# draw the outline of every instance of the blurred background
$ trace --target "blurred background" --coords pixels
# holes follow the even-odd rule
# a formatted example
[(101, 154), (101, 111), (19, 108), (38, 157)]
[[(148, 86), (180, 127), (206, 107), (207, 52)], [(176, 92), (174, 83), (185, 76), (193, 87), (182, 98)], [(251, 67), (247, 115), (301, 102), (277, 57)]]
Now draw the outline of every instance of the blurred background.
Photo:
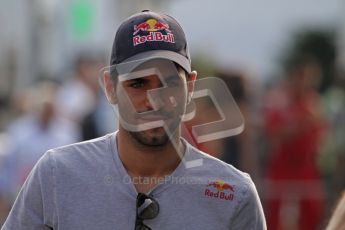
[[(35, 163), (47, 149), (100, 136), (115, 130), (118, 125), (113, 112), (99, 88), (97, 78), (100, 69), (108, 64), (113, 39), (118, 25), (126, 17), (143, 9), (148, 9), (165, 12), (175, 17), (185, 30), (192, 56), (193, 69), (197, 70), (200, 77), (219, 77), (225, 81), (245, 118), (245, 131), (236, 136), (198, 144), (200, 149), (229, 163), (246, 172), (250, 173), (258, 189), (264, 207), (269, 229), (323, 229), (345, 185), (345, 2), (340, 0), (292, 0), (288, 1), (267, 0), (263, 1), (235, 0), (202, 1), (198, 0), (125, 0), (1, 0), (0, 13), (0, 226), (4, 221), (20, 187)], [(200, 113), (191, 121), (186, 123), (187, 129), (196, 124), (219, 119), (219, 115), (211, 101), (199, 99), (196, 103), (199, 110), (207, 108), (208, 113)]]

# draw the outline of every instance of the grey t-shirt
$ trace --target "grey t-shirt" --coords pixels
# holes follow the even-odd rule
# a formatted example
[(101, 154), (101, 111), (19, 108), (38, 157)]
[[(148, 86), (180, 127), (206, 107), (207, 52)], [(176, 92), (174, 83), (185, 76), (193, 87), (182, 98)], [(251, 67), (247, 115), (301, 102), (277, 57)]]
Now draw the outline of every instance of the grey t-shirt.
[[(100, 138), (51, 150), (44, 154), (32, 171), (22, 188), (10, 213), (2, 229), (7, 230), (39, 230), (43, 229), (66, 230), (122, 230), (126, 229), (133, 230), (135, 225), (137, 192), (134, 186), (135, 181), (131, 180), (119, 158), (114, 134), (110, 134)], [(261, 204), (254, 184), (248, 175), (223, 162), (204, 153), (187, 144), (184, 160), (197, 159), (202, 159), (202, 166), (186, 168), (182, 161), (172, 174), (155, 187), (150, 193), (159, 203), (160, 209), (158, 216), (151, 220), (144, 220), (145, 224), (154, 230), (161, 229), (171, 230), (182, 229), (194, 230), (227, 229), (266, 229), (266, 225)], [(147, 178), (139, 178), (143, 184)]]

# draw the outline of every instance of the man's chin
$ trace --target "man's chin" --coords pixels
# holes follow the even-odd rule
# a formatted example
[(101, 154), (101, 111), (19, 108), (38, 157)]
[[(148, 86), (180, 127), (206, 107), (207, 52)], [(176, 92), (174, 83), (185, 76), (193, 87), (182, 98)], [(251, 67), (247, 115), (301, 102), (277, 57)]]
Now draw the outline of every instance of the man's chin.
[(138, 132), (129, 132), (132, 137), (139, 143), (143, 145), (150, 146), (163, 146), (169, 143), (169, 138), (165, 131), (163, 127), (158, 127), (160, 128), (156, 128)]

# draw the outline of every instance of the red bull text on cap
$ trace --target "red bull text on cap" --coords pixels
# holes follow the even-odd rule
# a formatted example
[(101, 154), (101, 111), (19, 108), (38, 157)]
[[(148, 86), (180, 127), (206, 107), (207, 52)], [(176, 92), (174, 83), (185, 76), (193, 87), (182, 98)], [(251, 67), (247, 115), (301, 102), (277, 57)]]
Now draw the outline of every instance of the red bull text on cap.
[[(137, 25), (134, 25), (134, 31), (133, 35), (135, 35), (133, 38), (133, 44), (134, 46), (148, 42), (152, 42), (157, 41), (175, 43), (174, 39), (174, 35), (172, 33), (169, 29), (169, 25), (166, 23), (161, 22), (156, 20), (156, 19), (151, 18)], [(150, 33), (147, 35), (136, 35), (140, 32), (145, 32), (147, 31)], [(163, 33), (161, 32), (165, 32), (165, 34)]]
[(114, 41), (112, 51), (110, 65), (112, 65), (144, 59), (157, 58), (161, 58), (170, 60), (178, 64), (189, 73), (191, 72), (191, 61), (186, 38), (184, 32), (178, 22), (172, 17), (168, 15), (145, 10), (126, 19), (118, 28)]

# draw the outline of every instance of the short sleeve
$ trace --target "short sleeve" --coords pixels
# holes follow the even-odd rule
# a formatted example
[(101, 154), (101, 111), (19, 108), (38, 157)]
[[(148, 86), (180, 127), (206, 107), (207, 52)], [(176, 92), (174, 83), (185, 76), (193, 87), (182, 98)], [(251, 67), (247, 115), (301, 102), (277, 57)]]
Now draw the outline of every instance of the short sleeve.
[(243, 200), (240, 205), (236, 215), (234, 217), (230, 229), (233, 230), (240, 230), (244, 229), (249, 230), (267, 230), (265, 218), (262, 206), (256, 189), (254, 184), (250, 179), (250, 183), (248, 186), (248, 190), (244, 195)]
[(6, 221), (1, 230), (44, 230), (53, 229), (54, 209), (54, 186), (53, 169), (51, 159), (51, 154), (49, 151), (43, 155), (32, 170), (22, 187), (18, 195)]

